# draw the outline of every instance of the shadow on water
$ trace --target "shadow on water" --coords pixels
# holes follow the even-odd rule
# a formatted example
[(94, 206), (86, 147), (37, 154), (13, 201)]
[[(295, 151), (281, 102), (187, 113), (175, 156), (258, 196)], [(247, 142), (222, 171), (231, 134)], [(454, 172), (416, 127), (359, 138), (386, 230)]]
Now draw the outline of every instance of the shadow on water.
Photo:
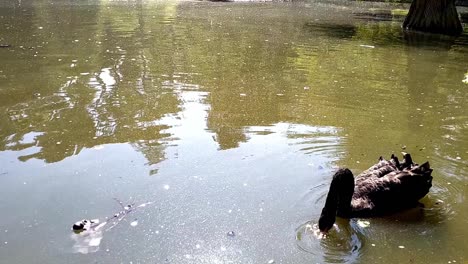
[(354, 17), (360, 20), (379, 22), (380, 21), (403, 21), (404, 17), (406, 16), (406, 12), (402, 12), (400, 9), (394, 10), (390, 10), (379, 9), (375, 10), (366, 12), (357, 12), (353, 13)]
[(468, 34), (463, 34), (457, 37), (426, 33), (422, 32), (406, 31), (401, 28), (402, 16), (393, 14), (391, 11), (374, 13), (370, 12), (354, 13), (355, 18), (357, 18), (357, 22), (352, 24), (345, 24), (327, 23), (312, 21), (305, 23), (303, 27), (306, 32), (313, 34), (324, 35), (331, 38), (361, 40), (368, 43), (381, 46), (387, 46), (404, 45), (422, 48), (435, 48), (443, 50), (449, 50), (455, 45), (468, 45)]
[(354, 25), (340, 24), (331, 24), (319, 23), (309, 22), (304, 25), (304, 30), (310, 33), (317, 34), (322, 34), (330, 37), (342, 39), (349, 39), (353, 37), (356, 33), (356, 28)]
[(397, 25), (386, 22), (371, 22), (352, 24), (329, 24), (308, 22), (304, 25), (304, 29), (309, 33), (324, 35), (331, 38), (344, 39), (350, 39), (362, 41), (364, 43), (371, 43), (374, 45), (384, 46), (401, 45), (405, 43), (404, 35), (402, 29)]
[(436, 48), (441, 51), (447, 51), (451, 49), (454, 45), (463, 44), (467, 44), (468, 39), (466, 35), (463, 35), (459, 37), (446, 36), (442, 35), (425, 33), (421, 32), (406, 31), (402, 30), (403, 38), (407, 46), (412, 47), (427, 47)]
[(468, 24), (468, 13), (460, 13), (460, 18), (461, 22), (466, 24), (467, 22)]

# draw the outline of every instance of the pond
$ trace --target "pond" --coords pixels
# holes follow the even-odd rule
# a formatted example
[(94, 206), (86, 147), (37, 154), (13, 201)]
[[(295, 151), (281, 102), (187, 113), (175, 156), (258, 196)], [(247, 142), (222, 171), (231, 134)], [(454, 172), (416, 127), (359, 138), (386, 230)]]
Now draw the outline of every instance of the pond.
[[(400, 26), (408, 5), (358, 2), (320, 1), (282, 3), (169, 1), (80, 1), (18, 0), (0, 4), (0, 44), (11, 45), (0, 49), (0, 195), (0, 254), (2, 263), (376, 263), (387, 261), (398, 263), (463, 263), (467, 262), (468, 213), (466, 200), (468, 191), (468, 33), (456, 38), (403, 33)], [(356, 174), (374, 164), (380, 156), (400, 155), (402, 151), (411, 153), (417, 162), (429, 161), (434, 169), (433, 188), (421, 202), (425, 206), (385, 218), (338, 220), (337, 226), (327, 239), (318, 240), (308, 231), (318, 220), (333, 173), (339, 167), (348, 167)], [(95, 240), (81, 240), (70, 230), (73, 223), (84, 218), (105, 220), (121, 210), (121, 204), (145, 205), (125, 214), (114, 226), (97, 232)]]

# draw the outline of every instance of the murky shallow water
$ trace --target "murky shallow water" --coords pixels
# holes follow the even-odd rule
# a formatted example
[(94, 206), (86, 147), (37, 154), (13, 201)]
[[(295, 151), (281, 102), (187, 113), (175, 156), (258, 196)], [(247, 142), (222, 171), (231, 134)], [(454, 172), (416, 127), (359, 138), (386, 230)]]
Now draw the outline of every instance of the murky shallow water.
[[(466, 35), (456, 40), (417, 35), (404, 35), (400, 29), (401, 18), (380, 14), (402, 6), (356, 3), (232, 3), (107, 1), (82, 3), (38, 1), (13, 2), (0, 5), (1, 43), (12, 44), (10, 48), (0, 48), (0, 209), (0, 254), (2, 263), (320, 263), (375, 263), (385, 261), (404, 263), (465, 263), (468, 259), (466, 239), (467, 235), (468, 119), (468, 52)], [(434, 185), (429, 195), (422, 200), (424, 207), (386, 218), (339, 220), (335, 229), (326, 240), (317, 240), (310, 230), (320, 214), (332, 172), (339, 166), (346, 166), (357, 172), (367, 168), (381, 155), (399, 153), (404, 148), (418, 161), (429, 160), (434, 168)], [(87, 254), (74, 253), (71, 225), (82, 218), (106, 218), (121, 210), (114, 197), (131, 204), (154, 203), (130, 213), (111, 230), (104, 231), (96, 252)]]

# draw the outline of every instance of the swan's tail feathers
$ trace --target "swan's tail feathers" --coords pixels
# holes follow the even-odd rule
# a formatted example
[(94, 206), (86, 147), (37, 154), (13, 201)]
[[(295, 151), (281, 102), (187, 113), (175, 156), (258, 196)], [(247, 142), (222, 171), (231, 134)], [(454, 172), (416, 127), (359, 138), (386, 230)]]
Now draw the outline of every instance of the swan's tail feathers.
[(430, 176), (433, 170), (430, 166), (429, 162), (426, 162), (422, 164), (411, 168), (411, 172), (418, 174), (426, 175)]
[(418, 188), (414, 188), (416, 193), (421, 192), (421, 198), (426, 194), (430, 191), (429, 190), (432, 186), (432, 178), (433, 180), (432, 174), (431, 176), (433, 170), (430, 166), (429, 162), (425, 162), (425, 163), (416, 166), (410, 169), (411, 178), (412, 178), (416, 180), (417, 178), (417, 184)]
[(400, 168), (400, 163), (398, 159), (398, 157), (393, 154), (391, 156), (391, 162), (398, 168)]
[(403, 170), (403, 169), (407, 169), (411, 168), (414, 164), (411, 155), (408, 153), (402, 152), (403, 156), (403, 160), (400, 165), (400, 169)]
[(398, 181), (395, 181), (396, 185), (400, 187), (399, 192), (402, 196), (400, 197), (402, 202), (405, 201), (417, 201), (425, 196), (429, 191), (432, 186), (432, 181), (433, 177), (431, 176), (432, 170), (428, 162), (423, 163), (423, 164), (415, 166), (410, 169), (399, 172), (396, 177), (397, 177)]
[(418, 167), (422, 167), (420, 168), (427, 171), (431, 171), (432, 173), (432, 168), (431, 170), (429, 162), (426, 162), (424, 163)]

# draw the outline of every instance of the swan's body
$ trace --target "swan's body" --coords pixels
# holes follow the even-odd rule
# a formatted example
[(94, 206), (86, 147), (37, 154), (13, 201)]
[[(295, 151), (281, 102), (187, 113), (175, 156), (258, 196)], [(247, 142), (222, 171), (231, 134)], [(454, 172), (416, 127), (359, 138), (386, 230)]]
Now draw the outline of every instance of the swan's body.
[(404, 160), (401, 164), (393, 154), (390, 162), (380, 158), (379, 162), (367, 170), (358, 175), (355, 180), (352, 172), (348, 169), (341, 169), (336, 172), (333, 178), (327, 198), (326, 203), (319, 220), (319, 227), (322, 232), (327, 232), (333, 225), (336, 215), (346, 218), (361, 217), (369, 217), (382, 215), (396, 212), (405, 209), (413, 207), (428, 193), (432, 183), (431, 169), (428, 162), (421, 165), (413, 164), (410, 154), (404, 154)]

